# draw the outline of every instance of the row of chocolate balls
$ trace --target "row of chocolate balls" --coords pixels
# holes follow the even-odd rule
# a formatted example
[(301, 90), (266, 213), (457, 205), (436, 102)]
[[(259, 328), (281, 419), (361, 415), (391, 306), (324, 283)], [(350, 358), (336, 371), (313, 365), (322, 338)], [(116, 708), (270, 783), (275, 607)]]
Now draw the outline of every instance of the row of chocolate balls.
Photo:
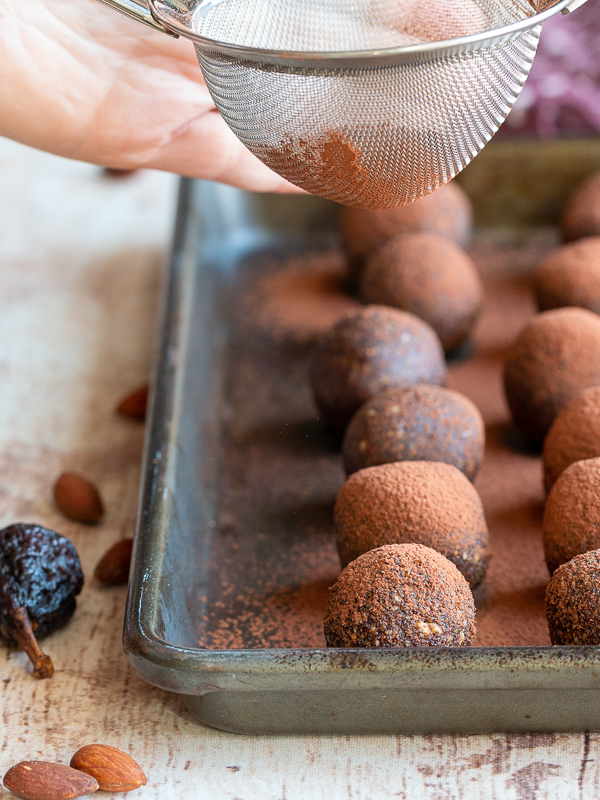
[(546, 560), (552, 578), (546, 590), (546, 611), (552, 643), (564, 645), (600, 644), (600, 457), (600, 321), (597, 315), (600, 311), (600, 173), (586, 181), (574, 194), (563, 213), (562, 232), (568, 242), (546, 258), (534, 275), (533, 286), (540, 314), (535, 317), (518, 338), (505, 366), (505, 386), (507, 398), (516, 423), (528, 438), (543, 445), (544, 484), (548, 495), (543, 518), (543, 541)]
[(362, 301), (376, 303), (339, 322), (318, 342), (310, 371), (313, 395), (326, 424), (344, 433), (343, 458), (348, 478), (335, 503), (334, 524), (342, 571), (330, 594), (323, 630), (329, 647), (461, 646), (470, 644), (475, 634), (475, 609), (471, 590), (483, 580), (488, 564), (488, 532), (481, 501), (472, 483), (483, 455), (485, 437), (482, 417), (472, 402), (459, 393), (443, 388), (447, 374), (444, 353), (462, 343), (469, 335), (481, 309), (482, 289), (476, 270), (460, 247), (470, 236), (472, 214), (469, 202), (458, 187), (450, 185), (408, 208), (375, 213), (347, 210), (342, 218), (343, 238)]
[[(421, 526), (417, 540), (430, 544), (453, 560), (474, 588), (484, 577), (486, 565), (487, 531), (479, 497), (469, 480), (474, 478), (483, 453), (484, 435), (483, 422), (476, 407), (459, 393), (435, 386), (424, 385), (385, 390), (363, 405), (354, 416), (343, 438), (344, 464), (349, 477), (337, 500), (335, 516), (342, 567), (366, 550), (394, 541), (401, 530), (416, 536), (417, 524)], [(600, 546), (600, 386), (587, 388), (564, 407), (555, 420), (545, 440), (542, 454), (544, 483), (549, 495), (543, 522), (545, 556), (550, 572), (580, 553)], [(443, 529), (454, 531), (452, 539), (442, 544)], [(444, 462), (433, 465), (423, 462)]]
[[(359, 408), (386, 389), (426, 384), (442, 386), (446, 378), (446, 365), (442, 346), (435, 332), (428, 324), (411, 313), (384, 306), (366, 306), (357, 313), (340, 321), (319, 340), (313, 361), (311, 380), (315, 400), (326, 422), (341, 431), (351, 424), (343, 450), (349, 471), (369, 464), (369, 447), (393, 445), (392, 431), (407, 415), (408, 409), (384, 400), (362, 409), (360, 421), (353, 419)], [(541, 443), (559, 411), (585, 388), (600, 385), (600, 316), (581, 308), (567, 307), (543, 312), (535, 316), (518, 337), (505, 362), (504, 383), (507, 400), (516, 424), (530, 440)], [(472, 478), (476, 469), (473, 453), (466, 452), (472, 439), (476, 451), (482, 447), (477, 440), (481, 424), (476, 411), (466, 398), (445, 394), (446, 415), (455, 417), (455, 445), (464, 450), (459, 457), (471, 463), (456, 464)], [(379, 442), (370, 442), (364, 434), (370, 426)], [(436, 397), (428, 414), (440, 414)], [(424, 415), (423, 398), (415, 412)], [(375, 434), (375, 421), (382, 429)]]
[(552, 643), (561, 645), (600, 644), (600, 386), (588, 388), (566, 405), (555, 419), (544, 441), (543, 451), (544, 481), (548, 494), (543, 517), (543, 541), (546, 560), (552, 578), (546, 590), (546, 609)]
[[(483, 294), (477, 270), (463, 249), (472, 237), (473, 213), (469, 199), (457, 184), (451, 183), (409, 206), (382, 210), (345, 209), (341, 217), (341, 233), (343, 246), (348, 259), (350, 277), (357, 287), (360, 299), (365, 303), (387, 305), (411, 312), (430, 324), (438, 335), (446, 352), (462, 344), (469, 336), (480, 312)], [(579, 186), (569, 199), (563, 211), (559, 226), (564, 241), (573, 243), (559, 249), (542, 263), (535, 278), (535, 287), (540, 311), (570, 305), (596, 311), (600, 311), (599, 239), (590, 242), (589, 237), (600, 237), (600, 172)]]
[[(512, 355), (512, 364), (507, 366), (505, 382), (510, 386), (515, 377), (512, 371), (521, 372), (520, 381), (529, 385), (530, 399), (523, 403), (522, 389), (514, 393), (509, 389), (513, 410), (525, 434), (538, 441), (544, 436), (542, 453), (545, 487), (548, 495), (543, 518), (543, 538), (546, 561), (552, 577), (546, 591), (546, 611), (552, 643), (562, 645), (600, 645), (600, 464), (600, 326), (597, 318), (587, 312), (600, 313), (600, 173), (583, 183), (567, 204), (562, 219), (562, 236), (568, 243), (549, 256), (539, 267), (534, 277), (534, 289), (540, 314), (523, 333)], [(549, 310), (562, 307), (558, 313)]]
[[(483, 580), (488, 564), (488, 533), (481, 501), (474, 487), (457, 468), (441, 462), (407, 461), (366, 468), (351, 475), (337, 497), (334, 513), (334, 527), (343, 570), (331, 594), (324, 628), (329, 646), (412, 646), (469, 644), (475, 632), (474, 605), (468, 589)], [(600, 472), (600, 457), (575, 461), (566, 467), (551, 488), (543, 519), (543, 539), (548, 567), (552, 577), (546, 592), (546, 610), (552, 644), (600, 644), (600, 548)], [(564, 432), (593, 402), (596, 419), (600, 414), (600, 387), (589, 390), (565, 409), (550, 432)], [(567, 439), (574, 458), (581, 442)], [(389, 609), (386, 604), (392, 596), (396, 598)], [(563, 447), (559, 452), (564, 459), (568, 454)]]
[[(336, 501), (335, 524), (343, 572), (332, 591), (325, 623), (326, 640), (330, 646), (381, 646), (469, 644), (475, 632), (473, 601), (464, 578), (457, 571), (457, 566), (473, 588), (483, 577), (487, 564), (487, 529), (479, 497), (467, 480), (446, 464), (410, 462), (363, 470), (349, 479)], [(435, 387), (420, 386), (405, 390), (390, 390), (368, 402), (354, 418), (344, 440), (344, 460), (348, 474), (370, 463), (394, 462), (400, 457), (427, 457), (422, 449), (449, 450), (451, 464), (458, 454), (448, 447), (448, 429), (437, 443), (433, 420), (439, 421), (441, 407), (448, 423), (448, 406), (453, 406), (455, 424), (471, 417), (469, 428), (484, 431), (477, 410), (464, 397)], [(366, 277), (376, 275), (378, 285), (400, 258), (414, 256), (424, 252), (435, 254), (426, 239), (401, 237), (410, 247), (387, 246), (383, 251), (385, 258), (375, 255), (367, 265)], [(549, 623), (553, 642), (570, 643), (578, 634), (570, 623), (565, 626), (562, 599), (554, 590), (564, 579), (560, 571), (549, 587)], [(319, 354), (312, 372), (316, 400), (331, 423), (343, 428), (344, 416), (340, 417), (335, 406), (319, 403)], [(477, 314), (473, 291), (469, 303), (463, 305), (463, 321), (470, 317), (471, 326)], [(458, 465), (472, 478), (478, 466), (478, 457), (468, 465), (460, 457)], [(401, 530), (403, 541), (429, 543), (435, 550), (415, 544), (378, 545), (396, 541)], [(463, 429), (462, 436), (483, 449), (483, 437), (471, 436)], [(362, 279), (362, 299), (369, 298), (369, 282)], [(471, 512), (457, 524), (457, 507)], [(406, 280), (399, 295), (405, 301), (408, 287)], [(456, 260), (449, 267), (460, 265), (459, 276), (469, 275)], [(431, 274), (432, 259), (425, 259), (424, 267)], [(388, 303), (390, 281), (381, 299)], [(408, 290), (409, 301), (416, 310), (419, 306)], [(381, 355), (377, 347), (368, 348), (374, 356)], [(438, 552), (450, 558), (454, 565), (439, 557)], [(571, 639), (562, 642), (565, 627)], [(418, 436), (419, 419), (426, 424)], [(341, 348), (342, 362), (349, 354)], [(439, 293), (433, 305), (439, 309)], [(463, 325), (463, 338), (469, 326)], [(460, 328), (454, 315), (454, 327)]]
[[(468, 583), (453, 563), (434, 549), (417, 543), (405, 543), (380, 546), (361, 555), (343, 570), (332, 588), (324, 621), (324, 629), (327, 645), (333, 647), (380, 647), (465, 646), (471, 643), (476, 633), (474, 601)], [(551, 640), (554, 645), (600, 645), (600, 548), (580, 554), (559, 567), (554, 573), (546, 589), (546, 613)]]
[(339, 431), (345, 427), (342, 449), (348, 479), (335, 501), (334, 524), (342, 571), (330, 594), (324, 625), (327, 646), (344, 647), (457, 646), (470, 644), (475, 633), (475, 611), (471, 590), (483, 580), (488, 564), (488, 532), (480, 498), (469, 479), (475, 476), (484, 451), (484, 426), (479, 411), (467, 397), (438, 385), (445, 381), (446, 365), (440, 340), (429, 325), (410, 313), (382, 306), (368, 306), (333, 326), (318, 342), (313, 358), (311, 381), (315, 400), (325, 420)]

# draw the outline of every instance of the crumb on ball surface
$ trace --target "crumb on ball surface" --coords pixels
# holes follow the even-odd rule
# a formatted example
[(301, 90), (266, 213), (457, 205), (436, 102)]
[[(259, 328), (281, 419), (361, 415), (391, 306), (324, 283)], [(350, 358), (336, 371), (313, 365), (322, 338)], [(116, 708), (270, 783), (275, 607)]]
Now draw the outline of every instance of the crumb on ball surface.
[(310, 379), (315, 402), (326, 422), (332, 427), (342, 431), (361, 405), (382, 390), (394, 386), (408, 386), (416, 383), (443, 384), (446, 378), (446, 367), (442, 346), (435, 332), (428, 324), (409, 313), (381, 306), (368, 306), (340, 321), (320, 338), (313, 354)]
[(337, 498), (334, 511), (334, 529), (342, 568), (364, 553), (381, 546), (395, 544), (417, 543), (434, 549), (453, 563), (473, 588), (480, 584), (486, 573), (489, 558), (488, 547), (489, 536), (481, 500), (473, 485), (454, 467), (443, 463), (412, 461), (371, 467), (355, 473), (346, 481)]
[(600, 171), (582, 183), (573, 193), (568, 200), (562, 214), (560, 226), (565, 241), (570, 241), (584, 237), (600, 235)]
[(561, 473), (571, 464), (581, 460), (600, 457), (600, 386), (595, 386), (584, 390), (566, 405), (557, 416), (544, 440), (542, 457), (544, 474), (544, 485), (548, 493)]
[(427, 461), (442, 462), (455, 466), (471, 480), (475, 477), (482, 459), (485, 445), (485, 427), (477, 407), (462, 394), (439, 386), (415, 385), (409, 387), (384, 390), (360, 407), (353, 417), (345, 432), (342, 448), (344, 465), (347, 475), (369, 466), (400, 461)]
[(475, 608), (473, 598), (467, 582), (453, 564), (433, 549), (417, 544), (396, 544), (381, 547), (363, 554), (344, 569), (332, 589), (324, 622), (325, 638), (329, 647), (367, 647), (458, 646), (470, 644), (475, 634)]
[(600, 315), (600, 235), (565, 244), (545, 258), (539, 266), (534, 276), (534, 286), (538, 307), (541, 311), (568, 306), (585, 308)]
[(483, 292), (481, 280), (473, 262), (463, 250), (450, 240), (429, 233), (417, 232), (397, 235), (376, 249), (368, 259), (360, 281), (360, 296), (363, 302), (393, 306), (412, 313), (429, 323), (437, 333), (447, 353), (469, 338), (482, 308)]
[(600, 645), (600, 550), (594, 550), (577, 556), (556, 569), (546, 589), (546, 614), (552, 645)]
[(565, 405), (586, 388), (600, 384), (600, 318), (588, 310), (570, 307), (543, 312), (535, 316), (521, 333), (510, 351), (504, 367), (504, 385), (506, 398), (516, 425), (533, 442), (541, 443), (555, 418)]
[(600, 548), (600, 458), (593, 458), (573, 463), (563, 471), (549, 493), (543, 516), (543, 543), (547, 565), (551, 574), (562, 564), (583, 553)]
[(407, 206), (385, 209), (368, 209), (346, 208), (342, 211), (341, 220), (342, 243), (349, 259), (351, 274), (356, 278), (362, 269), (365, 259), (379, 246), (396, 234), (423, 231), (449, 239), (462, 247), (467, 245), (471, 237), (473, 222), (472, 204), (466, 194), (457, 183), (449, 183), (442, 186), (432, 193)]

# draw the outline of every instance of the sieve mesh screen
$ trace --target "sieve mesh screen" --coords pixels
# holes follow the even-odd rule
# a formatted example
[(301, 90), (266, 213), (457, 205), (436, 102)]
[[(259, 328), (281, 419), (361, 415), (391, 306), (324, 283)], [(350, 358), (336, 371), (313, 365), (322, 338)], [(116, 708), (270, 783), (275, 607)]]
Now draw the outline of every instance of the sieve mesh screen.
[(198, 45), (196, 49), (205, 80), (223, 117), (242, 142), (272, 169), (296, 185), (349, 206), (388, 207), (410, 203), (454, 177), (481, 150), (502, 123), (523, 86), (536, 51), (540, 27), (522, 33), (514, 39), (486, 48), (428, 61), (372, 66), (359, 66), (343, 69), (278, 67), (237, 58)]

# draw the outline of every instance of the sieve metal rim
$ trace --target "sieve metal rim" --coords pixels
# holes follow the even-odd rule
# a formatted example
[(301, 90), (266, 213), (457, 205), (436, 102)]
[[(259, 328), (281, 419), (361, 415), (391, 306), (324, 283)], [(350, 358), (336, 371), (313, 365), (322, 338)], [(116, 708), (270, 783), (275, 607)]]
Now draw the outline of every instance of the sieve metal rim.
[(278, 66), (317, 69), (341, 68), (346, 69), (437, 60), (490, 47), (516, 38), (524, 32), (541, 24), (547, 19), (571, 5), (574, 0), (559, 0), (552, 6), (530, 17), (492, 30), (447, 40), (385, 49), (331, 52), (291, 52), (251, 47), (214, 40), (197, 34), (191, 27), (192, 19), (197, 14), (207, 14), (212, 7), (225, 0), (205, 0), (197, 5), (194, 0), (178, 0), (176, 9), (170, 0), (147, 0), (153, 17), (170, 30), (194, 42), (197, 47), (240, 60)]

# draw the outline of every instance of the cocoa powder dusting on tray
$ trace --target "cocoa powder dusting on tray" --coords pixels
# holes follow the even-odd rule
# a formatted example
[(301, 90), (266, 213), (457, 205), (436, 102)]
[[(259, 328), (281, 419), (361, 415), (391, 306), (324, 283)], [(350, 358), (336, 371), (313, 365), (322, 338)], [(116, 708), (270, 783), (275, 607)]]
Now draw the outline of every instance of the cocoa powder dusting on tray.
[(244, 299), (244, 314), (252, 325), (277, 339), (311, 343), (321, 334), (341, 319), (359, 309), (361, 305), (345, 291), (346, 281), (345, 261), (339, 248), (332, 247), (287, 257), (273, 262), (273, 269), (256, 281)]
[[(254, 257), (251, 271), (240, 282), (244, 295), (232, 314), (237, 326), (229, 352), (218, 516), (211, 546), (208, 585), (202, 587), (205, 614), (198, 622), (198, 644), (211, 649), (286, 647), (325, 647), (323, 624), (329, 590), (341, 571), (332, 528), (332, 506), (344, 480), (338, 443), (321, 426), (310, 395), (307, 376), (311, 339), (306, 325), (286, 324), (285, 319), (311, 319), (311, 302), (323, 311), (323, 298), (300, 292), (297, 302), (293, 291), (271, 294), (272, 289), (286, 284), (286, 272), (297, 277), (302, 255), (280, 260), (280, 270), (274, 273), (272, 255), (268, 268), (260, 269), (260, 257)], [(502, 392), (501, 376), (503, 360), (514, 338), (535, 311), (531, 291), (524, 280), (548, 249), (548, 242), (537, 241), (506, 249), (507, 265), (499, 263), (499, 244), (491, 240), (479, 240), (472, 252), (486, 284), (486, 301), (473, 349), (450, 365), (448, 386), (466, 395), (480, 408), (486, 427), (486, 453), (475, 485), (481, 495), (489, 529), (491, 560), (485, 581), (475, 592), (477, 610), (475, 646), (546, 645), (550, 643), (544, 612), (544, 591), (549, 579), (542, 545), (541, 522), (544, 498), (540, 454), (531, 450), (513, 429)], [(334, 304), (344, 304), (343, 285), (331, 295), (331, 284), (326, 292)], [(318, 288), (319, 260), (313, 253), (310, 271)], [(336, 258), (331, 253), (320, 263), (325, 275)], [(487, 277), (488, 270), (508, 277), (502, 280)], [(510, 274), (519, 263), (519, 274)]]

